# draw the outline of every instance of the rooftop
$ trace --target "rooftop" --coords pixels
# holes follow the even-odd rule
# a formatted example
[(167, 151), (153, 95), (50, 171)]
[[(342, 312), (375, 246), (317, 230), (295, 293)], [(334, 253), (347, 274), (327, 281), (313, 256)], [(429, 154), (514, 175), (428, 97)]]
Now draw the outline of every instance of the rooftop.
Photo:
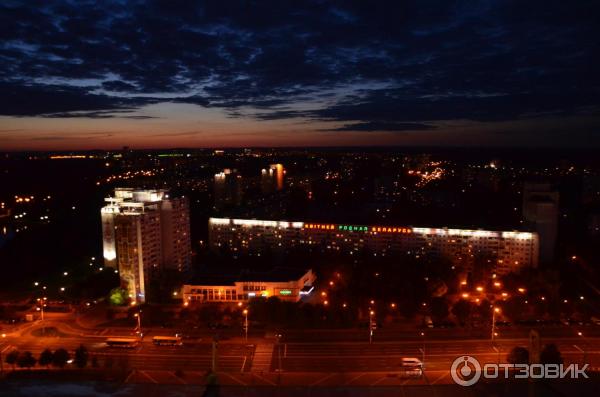
[(277, 267), (269, 271), (259, 272), (253, 272), (246, 270), (238, 272), (235, 274), (218, 274), (210, 273), (200, 274), (187, 284), (200, 285), (229, 286), (233, 286), (235, 282), (281, 282), (296, 281), (306, 274), (311, 269)]

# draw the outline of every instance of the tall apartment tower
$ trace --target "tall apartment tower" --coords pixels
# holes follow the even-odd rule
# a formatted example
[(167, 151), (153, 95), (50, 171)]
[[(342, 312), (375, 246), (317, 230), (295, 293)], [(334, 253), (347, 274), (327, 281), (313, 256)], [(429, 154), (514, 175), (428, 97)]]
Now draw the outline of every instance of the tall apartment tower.
[(525, 225), (539, 234), (539, 241), (540, 263), (550, 263), (554, 258), (557, 238), (558, 226), (559, 200), (559, 192), (553, 189), (549, 183), (532, 183), (528, 182), (524, 184), (523, 195), (523, 217), (525, 221)]
[(226, 168), (221, 172), (214, 175), (214, 196), (215, 208), (219, 209), (229, 205), (237, 205), (241, 204), (242, 196), (242, 183), (241, 185), (242, 177), (235, 169), (230, 169)]
[(279, 164), (271, 164), (269, 169), (261, 169), (261, 189), (263, 194), (267, 194), (282, 190), (284, 185), (284, 180), (285, 170), (283, 165), (278, 163)]
[(186, 273), (191, 265), (191, 250), (189, 204), (186, 197), (170, 198), (166, 190), (139, 190), (123, 188), (117, 188), (113, 197), (105, 198), (106, 205), (101, 209), (104, 262), (105, 266), (118, 269), (122, 285), (128, 290), (130, 298), (140, 303), (145, 302), (150, 281), (158, 278), (162, 270), (171, 269)]

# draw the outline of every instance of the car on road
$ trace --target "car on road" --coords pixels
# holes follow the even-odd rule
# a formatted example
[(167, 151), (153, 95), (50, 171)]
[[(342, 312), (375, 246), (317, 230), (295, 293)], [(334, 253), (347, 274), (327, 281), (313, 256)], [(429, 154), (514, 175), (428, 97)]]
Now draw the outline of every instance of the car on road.
[(183, 345), (182, 338), (181, 336), (177, 335), (173, 336), (154, 336), (153, 339), (153, 344), (160, 346), (164, 345), (167, 346), (179, 346)]
[(405, 357), (401, 359), (401, 367), (402, 371), (405, 376), (413, 377), (418, 377), (422, 376), (423, 370), (423, 364), (421, 360), (417, 358), (411, 357)]
[(105, 342), (108, 347), (117, 348), (136, 348), (139, 344), (139, 339), (137, 338), (108, 338)]

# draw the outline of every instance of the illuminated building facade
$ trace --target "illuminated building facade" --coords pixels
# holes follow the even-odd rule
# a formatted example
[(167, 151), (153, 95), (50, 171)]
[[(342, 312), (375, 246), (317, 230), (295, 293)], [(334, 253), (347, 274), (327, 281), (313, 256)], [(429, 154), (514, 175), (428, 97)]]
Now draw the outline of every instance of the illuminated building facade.
[(226, 277), (212, 280), (208, 277), (201, 277), (197, 283), (183, 285), (183, 296), (184, 302), (197, 303), (211, 302), (232, 303), (242, 302), (257, 297), (276, 297), (286, 301), (297, 301), (312, 292), (316, 276), (311, 270), (287, 269), (277, 268), (270, 272), (264, 273), (242, 274), (235, 277)]
[(282, 190), (284, 186), (284, 180), (285, 170), (283, 164), (271, 164), (269, 169), (261, 169), (261, 189), (263, 194), (273, 193), (273, 192)]
[(138, 302), (144, 302), (149, 281), (157, 278), (162, 270), (171, 269), (184, 272), (189, 270), (191, 263), (191, 248), (188, 201), (185, 197), (170, 198), (165, 190), (150, 190), (116, 189), (114, 197), (105, 198), (107, 205), (101, 209), (104, 262), (106, 267), (118, 269), (122, 283), (128, 289), (130, 297)]
[(214, 198), (215, 208), (221, 208), (230, 205), (240, 205), (242, 198), (242, 186), (241, 182), (242, 178), (240, 174), (234, 169), (225, 169), (221, 172), (214, 175)]
[(378, 255), (401, 253), (418, 256), (426, 255), (445, 258), (469, 271), (477, 260), (493, 261), (496, 274), (516, 272), (525, 267), (536, 267), (538, 263), (538, 238), (537, 233), (508, 231), (496, 231), (436, 228), (425, 228), (405, 226), (376, 226), (257, 220), (218, 218), (209, 218), (209, 245), (214, 249), (225, 247), (235, 252), (255, 254), (259, 253), (267, 247), (271, 250), (285, 250), (300, 246), (307, 246), (315, 250), (330, 251), (353, 254), (366, 249)]

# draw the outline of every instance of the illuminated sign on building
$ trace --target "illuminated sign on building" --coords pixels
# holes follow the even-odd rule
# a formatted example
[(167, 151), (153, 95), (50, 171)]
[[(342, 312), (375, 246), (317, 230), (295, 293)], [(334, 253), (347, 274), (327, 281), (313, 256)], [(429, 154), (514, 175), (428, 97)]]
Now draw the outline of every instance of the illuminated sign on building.
[(344, 225), (338, 225), (338, 230), (345, 231), (361, 231), (365, 232), (368, 231), (368, 227), (366, 226), (345, 225)]
[(311, 287), (307, 290), (304, 289), (299, 292), (300, 295), (308, 295), (314, 290), (314, 286), (309, 286)]
[(282, 295), (288, 296), (292, 294), (292, 290), (288, 289), (281, 289), (280, 291), (279, 289), (279, 294)]
[(401, 233), (405, 234), (412, 233), (412, 229), (411, 228), (401, 227), (371, 227), (371, 231), (373, 232), (384, 233)]
[(329, 224), (317, 224), (307, 223), (309, 224), (304, 224), (304, 228), (306, 229), (310, 229), (329, 230), (333, 230), (335, 229), (335, 225)]

